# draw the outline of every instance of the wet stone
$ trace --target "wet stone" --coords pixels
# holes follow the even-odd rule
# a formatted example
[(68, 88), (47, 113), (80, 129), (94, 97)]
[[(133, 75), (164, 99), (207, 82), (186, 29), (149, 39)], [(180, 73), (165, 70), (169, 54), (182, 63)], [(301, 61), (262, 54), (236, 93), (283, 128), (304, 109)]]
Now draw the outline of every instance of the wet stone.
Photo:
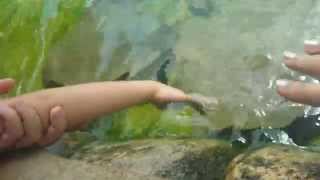
[(311, 152), (297, 147), (274, 145), (267, 147), (253, 151), (249, 151), (235, 158), (229, 166), (227, 176), (227, 180), (236, 180), (240, 179), (245, 180), (254, 180), (252, 179), (261, 180), (276, 179), (280, 180), (291, 179), (302, 179), (315, 180), (319, 179), (320, 175), (320, 153), (316, 152)]

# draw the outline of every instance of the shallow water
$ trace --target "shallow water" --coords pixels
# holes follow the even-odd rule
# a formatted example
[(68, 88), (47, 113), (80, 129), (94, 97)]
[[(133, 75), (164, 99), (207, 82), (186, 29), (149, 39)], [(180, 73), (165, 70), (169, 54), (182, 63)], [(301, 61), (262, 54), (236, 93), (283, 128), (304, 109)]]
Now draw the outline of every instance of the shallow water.
[[(93, 132), (105, 137), (107, 131), (121, 139), (152, 136), (159, 131), (161, 135), (178, 134), (207, 137), (223, 129), (234, 128), (233, 137), (238, 138), (242, 136), (238, 130), (262, 128), (280, 128), (288, 126), (296, 116), (316, 110), (296, 104), (286, 102), (275, 93), (275, 81), (280, 78), (297, 79), (308, 81), (315, 81), (286, 69), (282, 64), (282, 52), (287, 50), (303, 53), (303, 39), (319, 39), (320, 2), (312, 0), (272, 0), (268, 1), (246, 0), (237, 1), (227, 0), (120, 0), (95, 0), (80, 1), (73, 0), (63, 1), (56, 0), (39, 2), (33, 11), (24, 2), (7, 3), (3, 1), (3, 7), (7, 7), (6, 16), (13, 17), (12, 26), (4, 26), (6, 21), (1, 19), (0, 50), (6, 59), (3, 68), (4, 75), (18, 78), (20, 82), (17, 90), (17, 94), (41, 87), (41, 78), (47, 86), (54, 82), (65, 85), (100, 80), (112, 80), (127, 76), (127, 79), (147, 79), (160, 80), (191, 93), (199, 93), (204, 95), (217, 97), (221, 103), (216, 111), (210, 111), (205, 117), (196, 112), (189, 113), (188, 108), (178, 104), (170, 105), (168, 109), (161, 113), (154, 109), (149, 111), (145, 106), (113, 117), (114, 123), (103, 121)], [(268, 136), (274, 134), (275, 142), (290, 143), (291, 139), (279, 132), (262, 131)], [(8, 42), (22, 54), (7, 53), (9, 48), (3, 48)], [(136, 125), (148, 120), (148, 125), (139, 129)], [(22, 32), (17, 31), (22, 27), (29, 31)], [(35, 21), (34, 26), (28, 25), (28, 21)], [(14, 15), (12, 8), (21, 13)], [(14, 72), (8, 71), (8, 67), (16, 69)], [(115, 122), (120, 119), (120, 125)], [(33, 42), (26, 45), (26, 41)], [(138, 133), (144, 128), (143, 133)]]

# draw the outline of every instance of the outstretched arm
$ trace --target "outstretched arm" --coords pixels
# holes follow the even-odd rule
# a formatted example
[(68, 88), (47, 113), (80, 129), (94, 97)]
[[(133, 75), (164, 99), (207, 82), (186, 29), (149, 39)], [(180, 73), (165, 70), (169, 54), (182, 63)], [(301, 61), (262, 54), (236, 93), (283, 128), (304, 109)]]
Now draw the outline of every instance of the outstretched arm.
[(51, 89), (32, 93), (6, 100), (5, 102), (12, 106), (22, 101), (34, 106), (38, 113), (41, 119), (48, 119), (50, 109), (56, 106), (60, 106), (63, 107), (67, 121), (67, 129), (70, 130), (78, 128), (86, 124), (91, 120), (102, 115), (112, 113), (131, 106), (149, 101), (155, 103), (161, 103), (181, 101), (187, 101), (191, 98), (181, 91), (177, 89), (152, 81), (126, 81), (122, 82), (101, 82)]

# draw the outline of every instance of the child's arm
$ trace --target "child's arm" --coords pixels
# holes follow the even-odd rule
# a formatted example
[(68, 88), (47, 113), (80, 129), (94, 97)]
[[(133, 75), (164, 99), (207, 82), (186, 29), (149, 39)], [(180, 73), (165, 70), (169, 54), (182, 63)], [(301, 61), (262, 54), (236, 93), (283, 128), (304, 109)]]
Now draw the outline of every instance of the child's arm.
[(86, 124), (91, 120), (102, 115), (114, 112), (131, 106), (149, 101), (155, 103), (163, 103), (177, 101), (186, 101), (191, 98), (180, 90), (152, 81), (126, 81), (124, 82), (106, 82), (94, 83), (72, 86), (41, 91), (13, 98), (6, 101), (9, 105), (13, 106), (21, 101), (33, 105), (39, 114), (41, 119), (47, 119), (51, 108), (55, 106), (62, 106), (65, 112), (67, 123), (67, 129), (70, 130), (81, 127)]

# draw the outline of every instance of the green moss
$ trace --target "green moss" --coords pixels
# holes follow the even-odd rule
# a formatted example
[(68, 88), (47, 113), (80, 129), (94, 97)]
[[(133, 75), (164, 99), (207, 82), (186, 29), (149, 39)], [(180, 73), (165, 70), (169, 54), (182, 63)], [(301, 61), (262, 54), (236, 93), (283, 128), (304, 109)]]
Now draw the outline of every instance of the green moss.
[(91, 127), (91, 132), (95, 135), (102, 140), (116, 141), (121, 140), (134, 139), (146, 137), (150, 130), (154, 125), (160, 118), (161, 111), (152, 105), (147, 104), (145, 105), (138, 106), (128, 109), (127, 111), (123, 111), (118, 113), (115, 113), (109, 117), (103, 118), (96, 123)]
[(128, 110), (126, 114), (124, 127), (122, 129), (122, 137), (127, 139), (128, 138), (142, 138), (148, 134), (154, 125), (159, 119), (161, 114), (160, 110), (153, 106), (149, 104), (148, 105), (144, 105), (140, 107), (134, 107)]
[(162, 113), (161, 117), (150, 133), (149, 136), (154, 137), (191, 137), (193, 133), (192, 120), (192, 116), (194, 112), (191, 108), (187, 107), (185, 107), (185, 108), (179, 111), (180, 110), (175, 110), (171, 109), (166, 111)]
[[(119, 112), (98, 121), (91, 126), (90, 131), (99, 139), (105, 141), (120, 141), (132, 139), (150, 138), (169, 137), (192, 137), (194, 132), (193, 121), (194, 116), (199, 114), (190, 107), (186, 106), (181, 109), (175, 109), (161, 110), (151, 104), (146, 104), (144, 105), (138, 106), (131, 108), (126, 111)], [(205, 133), (207, 133), (207, 129), (200, 129)]]
[(15, 94), (19, 94), (25, 92), (34, 90), (42, 87), (42, 68), (46, 58), (47, 52), (51, 45), (57, 41), (76, 23), (83, 13), (84, 7), (84, 0), (68, 0), (64, 1), (54, 0), (1, 0), (0, 5), (1, 9), (0, 14), (0, 52), (1, 56), (0, 77), (11, 77), (17, 79), (18, 85)]
[(308, 145), (311, 146), (316, 147), (320, 147), (320, 137), (316, 137), (314, 138), (310, 141)]

